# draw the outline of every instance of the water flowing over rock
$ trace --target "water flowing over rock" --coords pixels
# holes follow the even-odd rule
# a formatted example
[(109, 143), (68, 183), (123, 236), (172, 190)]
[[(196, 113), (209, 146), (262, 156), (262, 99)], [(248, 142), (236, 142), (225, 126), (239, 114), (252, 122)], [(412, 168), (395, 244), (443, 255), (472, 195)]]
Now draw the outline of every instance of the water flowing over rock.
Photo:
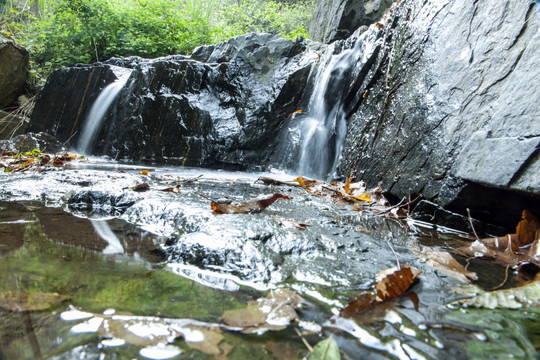
[[(104, 88), (119, 78), (118, 68), (131, 69), (131, 74), (104, 115), (92, 152), (117, 158), (180, 165), (241, 169), (277, 167), (320, 178), (354, 175), (372, 186), (379, 185), (398, 198), (420, 193), (428, 200), (462, 213), (468, 207), (483, 220), (515, 224), (523, 208), (537, 209), (540, 192), (540, 144), (538, 55), (540, 14), (537, 2), (522, 0), (516, 2), (491, 0), (480, 4), (457, 0), (437, 1), (412, 0), (394, 3), (377, 23), (359, 28), (346, 40), (337, 41), (327, 46), (303, 41), (293, 42), (267, 34), (247, 34), (216, 45), (200, 47), (189, 57), (177, 55), (151, 60), (137, 58), (113, 59), (108, 62), (59, 70), (52, 74), (37, 103), (30, 125), (30, 131), (48, 131), (64, 142), (76, 145), (90, 108)], [(497, 219), (484, 217), (483, 210), (500, 213)]]
[(92, 104), (106, 86), (119, 78), (114, 72), (117, 67), (132, 68), (130, 76), (104, 115), (102, 129), (98, 131), (92, 154), (109, 154), (116, 158), (127, 158), (137, 161), (153, 161), (195, 166), (244, 168), (250, 164), (262, 164), (270, 158), (280, 126), (289, 114), (298, 108), (314, 55), (307, 52), (303, 42), (294, 42), (267, 34), (247, 34), (217, 45), (200, 47), (189, 57), (179, 55), (151, 60), (136, 58), (110, 60), (106, 63), (59, 70), (51, 75), (33, 113), (30, 127), (31, 131), (49, 131), (63, 141), (70, 139), (71, 144), (78, 144), (80, 130)]

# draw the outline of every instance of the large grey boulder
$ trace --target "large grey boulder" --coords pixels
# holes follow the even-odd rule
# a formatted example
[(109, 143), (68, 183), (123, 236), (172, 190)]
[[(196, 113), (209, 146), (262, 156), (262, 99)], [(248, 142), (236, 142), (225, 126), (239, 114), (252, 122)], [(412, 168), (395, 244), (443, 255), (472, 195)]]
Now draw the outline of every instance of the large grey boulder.
[[(383, 20), (384, 28), (371, 27), (369, 31), (384, 31), (382, 50), (370, 71), (373, 76), (358, 84), (356, 96), (350, 97), (348, 132), (344, 147), (341, 174), (352, 172), (372, 185), (380, 184), (398, 197), (416, 193), (449, 208), (468, 207), (489, 211), (491, 206), (511, 211), (514, 217), (510, 221), (518, 221), (521, 207), (539, 207), (540, 185), (540, 75), (539, 35), (540, 13), (538, 3), (525, 0), (472, 2), (464, 0), (428, 1), (403, 1)], [(513, 191), (505, 194), (503, 190)]]
[(37, 102), (30, 124), (30, 132), (48, 131), (62, 141), (69, 141), (72, 146), (77, 147), (83, 123), (101, 90), (119, 78), (119, 68), (129, 68), (131, 75), (106, 114), (92, 152), (139, 161), (151, 161), (193, 166), (244, 168), (254, 164), (261, 165), (267, 162), (275, 145), (280, 127), (289, 114), (298, 109), (314, 57), (305, 53), (305, 42), (294, 42), (268, 34), (247, 34), (216, 45), (200, 47), (189, 57), (177, 55), (151, 60), (136, 58), (110, 60), (106, 63), (58, 70), (51, 75)]
[(29, 56), (28, 51), (11, 40), (0, 37), (0, 109), (6, 108), (14, 102), (18, 96), (22, 94), (24, 90), (24, 86), (28, 76), (28, 68)]
[(316, 5), (309, 29), (310, 38), (316, 41), (327, 43), (337, 40), (342, 40), (347, 38), (357, 29), (363, 25), (370, 25), (378, 21), (386, 10), (390, 7), (393, 2), (392, 0), (319, 0)]

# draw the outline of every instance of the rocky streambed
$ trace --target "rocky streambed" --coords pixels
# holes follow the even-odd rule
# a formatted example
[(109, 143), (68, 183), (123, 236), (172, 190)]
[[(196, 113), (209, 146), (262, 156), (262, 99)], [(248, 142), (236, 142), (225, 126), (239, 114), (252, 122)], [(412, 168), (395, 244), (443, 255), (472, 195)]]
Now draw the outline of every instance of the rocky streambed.
[[(413, 216), (397, 219), (388, 212), (376, 214), (367, 207), (356, 207), (310, 193), (295, 183), (275, 185), (257, 181), (262, 175), (290, 183), (295, 177), (282, 173), (263, 174), (176, 167), (149, 167), (88, 158), (56, 168), (45, 167), (39, 172), (5, 173), (0, 176), (0, 249), (1, 295), (0, 358), (105, 359), (128, 358), (299, 358), (310, 357), (310, 347), (327, 338), (336, 339), (342, 358), (399, 359), (462, 358), (534, 358), (539, 338), (538, 311), (524, 303), (512, 310), (496, 305), (495, 309), (469, 308), (460, 303), (447, 304), (483, 290), (463, 283), (467, 280), (488, 289), (501, 284), (506, 270), (485, 260), (471, 260), (467, 270), (450, 271), (436, 262), (443, 252), (471, 241), (468, 234), (420, 221)], [(421, 273), (405, 295), (373, 304), (353, 316), (345, 316), (341, 310), (359, 295), (372, 291), (379, 272), (397, 266), (418, 268)], [(277, 192), (292, 199), (279, 199), (260, 213), (215, 214), (210, 199), (227, 204), (223, 197), (236, 202), (266, 198)], [(512, 288), (517, 283), (512, 271), (505, 287)], [(463, 265), (465, 259), (453, 255)]]

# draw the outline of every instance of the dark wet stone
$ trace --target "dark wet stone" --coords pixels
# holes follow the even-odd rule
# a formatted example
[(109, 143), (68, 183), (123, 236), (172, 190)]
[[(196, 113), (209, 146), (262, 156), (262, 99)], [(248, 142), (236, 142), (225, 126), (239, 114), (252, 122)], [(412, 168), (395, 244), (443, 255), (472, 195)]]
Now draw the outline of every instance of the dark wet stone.
[(353, 32), (363, 25), (370, 25), (380, 20), (385, 11), (392, 5), (393, 0), (321, 0), (316, 2), (316, 6), (310, 26), (309, 30), (310, 38), (316, 41), (327, 43), (348, 38)]
[[(97, 215), (112, 215), (119, 216), (122, 214), (138, 200), (137, 196), (130, 190), (119, 194), (96, 190), (84, 190), (75, 193), (69, 197), (67, 202), (70, 209), (74, 211), (81, 211), (90, 212)], [(87, 183), (83, 186), (87, 186), (91, 183)]]
[(225, 43), (197, 48), (191, 57), (177, 55), (151, 60), (137, 58), (113, 59), (107, 62), (58, 70), (51, 75), (39, 98), (31, 119), (30, 131), (48, 131), (62, 141), (69, 141), (69, 145), (76, 146), (81, 127), (91, 106), (103, 88), (116, 79), (115, 67), (130, 68), (132, 73), (127, 83), (105, 116), (104, 124), (94, 148), (96, 153), (139, 161), (154, 161), (173, 164), (243, 169), (250, 166), (259, 166), (267, 162), (276, 144), (278, 131), (289, 114), (297, 110), (312, 65), (307, 59), (305, 42), (294, 42), (267, 34), (252, 34), (233, 38)]

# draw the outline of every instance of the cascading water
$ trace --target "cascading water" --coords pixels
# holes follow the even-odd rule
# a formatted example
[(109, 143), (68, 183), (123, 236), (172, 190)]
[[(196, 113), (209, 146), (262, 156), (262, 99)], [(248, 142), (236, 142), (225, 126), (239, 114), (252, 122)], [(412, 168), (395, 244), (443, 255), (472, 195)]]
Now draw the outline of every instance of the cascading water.
[(347, 126), (346, 113), (343, 102), (344, 94), (354, 76), (351, 76), (355, 69), (363, 65), (367, 60), (368, 55), (372, 54), (372, 49), (365, 46), (370, 43), (365, 41), (363, 36), (356, 40), (353, 47), (338, 54), (333, 54), (334, 43), (327, 49), (326, 53), (320, 60), (314, 80), (314, 88), (310, 98), (308, 115), (303, 117), (299, 126), (299, 159), (297, 172), (320, 179), (327, 179), (335, 175), (335, 171), (340, 162), (342, 146), (345, 138)]
[(78, 150), (82, 153), (87, 155), (92, 151), (92, 147), (95, 141), (95, 137), (101, 126), (105, 114), (129, 78), (130, 71), (126, 72), (125, 69), (120, 75), (117, 80), (105, 87), (93, 104), (88, 115), (79, 139)]

